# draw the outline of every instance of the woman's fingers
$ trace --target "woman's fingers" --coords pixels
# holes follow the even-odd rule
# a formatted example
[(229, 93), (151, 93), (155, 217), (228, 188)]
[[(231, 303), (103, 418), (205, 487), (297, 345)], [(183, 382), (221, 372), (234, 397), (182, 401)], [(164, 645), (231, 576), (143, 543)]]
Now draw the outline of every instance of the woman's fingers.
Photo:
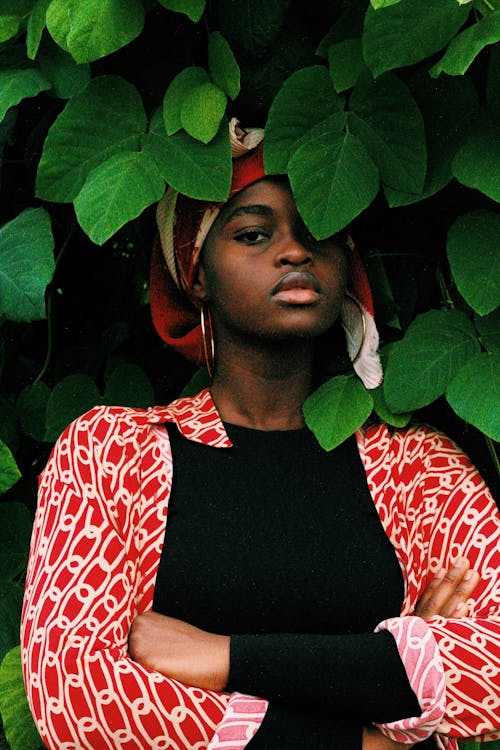
[(467, 601), (472, 594), (480, 580), (479, 574), (475, 570), (470, 570), (469, 561), (465, 558), (458, 558), (451, 568), (441, 570), (426, 588), (416, 608), (416, 614), (426, 620), (437, 615), (445, 617), (462, 617), (468, 614)]

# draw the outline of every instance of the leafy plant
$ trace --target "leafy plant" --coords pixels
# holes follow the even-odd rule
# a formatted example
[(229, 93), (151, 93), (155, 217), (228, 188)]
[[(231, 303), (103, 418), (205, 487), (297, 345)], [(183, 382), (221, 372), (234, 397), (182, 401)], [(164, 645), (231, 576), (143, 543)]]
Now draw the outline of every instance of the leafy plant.
[[(456, 434), (494, 487), (500, 470), (494, 442), (499, 440), (500, 279), (498, 214), (500, 158), (500, 5), (498, 0), (310, 0), (306, 2), (251, 0), (6, 0), (0, 4), (0, 158), (1, 162), (0, 293), (0, 568), (0, 710), (12, 750), (36, 748), (41, 744), (23, 703), (17, 632), (37, 473), (43, 468), (53, 441), (70, 420), (97, 402), (145, 406), (177, 396), (193, 370), (157, 342), (148, 319), (148, 251), (154, 235), (153, 207), (168, 185), (196, 199), (225, 201), (232, 176), (227, 118), (237, 115), (244, 125), (266, 125), (265, 160), (267, 171), (288, 175), (303, 219), (318, 239), (348, 227), (364, 255), (373, 288), (386, 374), (382, 387), (368, 393), (350, 370), (330, 366), (330, 378), (305, 402), (304, 416), (323, 446), (333, 448), (373, 414), (398, 428), (414, 417), (430, 419)], [(188, 387), (195, 390), (207, 381), (201, 372)]]

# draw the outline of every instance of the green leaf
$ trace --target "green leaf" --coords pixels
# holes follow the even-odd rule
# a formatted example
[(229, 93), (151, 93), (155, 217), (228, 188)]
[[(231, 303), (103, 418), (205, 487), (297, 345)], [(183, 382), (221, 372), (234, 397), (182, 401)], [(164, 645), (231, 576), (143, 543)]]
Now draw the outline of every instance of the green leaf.
[(208, 61), (210, 74), (214, 83), (232, 100), (236, 98), (240, 91), (240, 69), (232, 51), (227, 41), (219, 32), (216, 31), (210, 34), (208, 46)]
[(77, 63), (91, 62), (112, 53), (129, 43), (140, 34), (144, 23), (144, 9), (140, 0), (52, 0), (46, 15), (46, 22), (49, 33), (60, 47), (71, 54)]
[(187, 94), (181, 109), (181, 124), (188, 134), (205, 144), (211, 141), (216, 135), (225, 112), (227, 99), (223, 91), (217, 86), (209, 82), (201, 84)]
[(23, 679), (20, 647), (16, 646), (7, 653), (0, 666), (0, 709), (6, 737), (12, 750), (39, 750), (43, 745), (31, 715), (26, 696)]
[(496, 201), (500, 201), (500, 181), (497, 177), (500, 173), (500, 126), (485, 127), (473, 131), (467, 141), (458, 152), (453, 160), (452, 167), (454, 176), (464, 185), (479, 190), (486, 195)]
[(8, 651), (19, 644), (19, 626), (21, 615), (23, 596), (23, 586), (13, 582), (0, 580), (0, 663)]
[(423, 188), (426, 170), (426, 148), (423, 118), (408, 88), (396, 75), (389, 73), (375, 81), (367, 76), (358, 83), (350, 97), (349, 130), (361, 140), (379, 170), (381, 181), (388, 187), (408, 192), (419, 193)]
[(117, 405), (144, 408), (154, 405), (155, 401), (155, 397), (153, 388), (149, 379), (145, 372), (138, 365), (129, 363), (121, 363), (113, 369), (106, 381), (104, 396), (104, 403), (111, 405)]
[(126, 151), (114, 155), (91, 171), (74, 202), (76, 214), (80, 225), (94, 243), (101, 245), (126, 223), (139, 216), (146, 207), (158, 201), (165, 191), (165, 183), (154, 161), (147, 151)]
[(200, 367), (194, 374), (182, 390), (180, 394), (181, 398), (193, 396), (197, 395), (202, 390), (210, 386), (212, 382), (205, 367)]
[(264, 157), (266, 173), (284, 173), (291, 156), (297, 148), (299, 142), (309, 131), (336, 115), (338, 125), (337, 130), (342, 130), (345, 121), (344, 100), (335, 94), (328, 70), (323, 66), (313, 66), (299, 70), (290, 76), (279, 91), (271, 107), (265, 128)]
[(54, 442), (61, 433), (74, 419), (101, 402), (101, 396), (94, 381), (87, 375), (78, 373), (66, 377), (57, 383), (51, 393), (47, 404), (45, 441)]
[(208, 74), (203, 68), (192, 66), (181, 71), (171, 82), (165, 94), (163, 105), (163, 117), (167, 134), (171, 135), (177, 132), (182, 128), (181, 117), (180, 115), (183, 104), (188, 94), (200, 84), (208, 81)]
[(326, 450), (331, 450), (340, 444), (354, 433), (366, 420), (372, 411), (373, 403), (371, 395), (364, 387), (360, 380), (354, 374), (345, 376), (337, 376), (329, 380), (309, 396), (303, 405), (303, 411), (306, 423), (316, 437), (321, 446)]
[(471, 81), (467, 78), (457, 78), (443, 77), (433, 81), (424, 71), (410, 82), (412, 93), (424, 118), (427, 147), (427, 168), (424, 186), (421, 194), (407, 193), (387, 187), (385, 191), (388, 202), (391, 207), (415, 203), (433, 195), (450, 182), (452, 178), (452, 160), (473, 127), (478, 110), (477, 94)]
[(28, 20), (26, 42), (28, 59), (34, 60), (37, 54), (46, 22), (46, 11), (52, 0), (37, 0)]
[(55, 267), (53, 253), (54, 245), (49, 214), (42, 208), (27, 209), (14, 219), (0, 228), (0, 314), (15, 322), (27, 322), (46, 318), (44, 297), (45, 289), (52, 277)]
[(232, 172), (232, 164), (228, 125), (225, 117), (222, 121), (216, 137), (207, 145), (200, 143), (182, 131), (171, 136), (166, 136), (161, 112), (157, 112), (152, 119), (150, 133), (144, 147), (148, 150), (165, 180), (176, 190), (195, 199), (211, 201), (226, 201), (229, 194)]
[(206, 0), (158, 0), (161, 6), (173, 11), (185, 14), (195, 23), (199, 21), (205, 9)]
[(92, 79), (83, 91), (71, 99), (50, 129), (46, 139), (38, 169), (36, 188), (37, 196), (49, 201), (70, 202), (76, 197), (91, 170), (115, 154), (124, 151), (137, 150), (147, 122), (140, 95), (135, 87), (120, 77), (110, 75)]
[(339, 93), (354, 86), (362, 72), (366, 70), (366, 66), (362, 52), (362, 42), (361, 38), (349, 38), (330, 45), (328, 53), (329, 69), (335, 91)]
[(397, 413), (390, 409), (386, 399), (383, 387), (383, 384), (370, 391), (370, 393), (373, 399), (374, 409), (379, 418), (387, 424), (399, 428), (405, 427), (409, 422), (412, 416), (412, 412), (407, 412)]
[(52, 43), (44, 44), (38, 55), (37, 63), (41, 72), (46, 79), (51, 82), (54, 94), (59, 98), (68, 99), (80, 93), (90, 81), (90, 66), (87, 64), (77, 64), (71, 56), (60, 48)]
[(493, 440), (500, 441), (500, 410), (497, 406), (500, 402), (500, 353), (483, 352), (470, 359), (458, 372), (449, 385), (446, 392), (446, 398), (456, 414), (468, 423), (472, 424)]
[(327, 120), (311, 130), (303, 140), (302, 144), (291, 158), (288, 167), (288, 173), (299, 212), (313, 235), (318, 239), (323, 239), (331, 236), (343, 228), (365, 208), (370, 204), (377, 194), (379, 185), (378, 171), (361, 141), (350, 133), (338, 132), (338, 119), (335, 114), (330, 122)]
[(272, 52), (273, 46), (285, 22), (290, 0), (227, 0), (217, 0), (217, 15), (218, 27), (237, 55), (248, 58), (251, 62), (263, 59), (267, 54)]
[(500, 45), (496, 45), (489, 50), (489, 61), (486, 85), (486, 96), (488, 108), (496, 122), (500, 122)]
[(38, 441), (43, 441), (45, 433), (45, 419), (47, 403), (50, 395), (50, 389), (44, 382), (38, 382), (23, 389), (18, 397), (16, 405), (16, 409), (20, 422), (21, 428), (24, 434)]
[(398, 4), (375, 11), (371, 6), (367, 9), (363, 37), (363, 45), (365, 60), (376, 77), (388, 70), (416, 63), (443, 48), (456, 33), (466, 20), (471, 7), (448, 0), (402, 0)]
[(393, 5), (401, 1), (402, 0), (370, 0), (372, 7), (376, 10)]
[(31, 535), (32, 521), (30, 514), (26, 506), (21, 503), (2, 501), (0, 505), (0, 581), (11, 581), (26, 571), (28, 553)]
[(454, 280), (460, 293), (472, 308), (481, 315), (491, 312), (500, 304), (500, 254), (497, 249), (500, 235), (500, 215), (481, 209), (460, 216), (449, 229), (447, 243), (447, 253)]
[(482, 344), (487, 351), (493, 353), (500, 353), (500, 308), (497, 308), (495, 311), (484, 317), (476, 315), (474, 319), (476, 327), (480, 335), (480, 339)]
[(392, 345), (385, 374), (384, 389), (387, 402), (390, 408), (397, 412), (411, 411), (427, 405), (442, 395), (455, 375), (464, 364), (479, 351), (480, 346), (472, 323), (464, 313), (458, 310), (449, 310), (445, 311), (431, 310), (416, 318), (409, 327), (404, 338)]
[(20, 479), (21, 475), (14, 458), (9, 448), (0, 440), (0, 494), (4, 494), (6, 492)]
[(16, 36), (20, 29), (22, 21), (22, 18), (15, 15), (2, 15), (0, 18), (0, 43), (7, 41)]
[(500, 10), (487, 14), (479, 21), (468, 28), (452, 40), (441, 60), (429, 70), (430, 76), (437, 77), (442, 72), (452, 75), (463, 75), (476, 57), (486, 46), (496, 43), (500, 40)]
[(9, 108), (16, 105), (24, 99), (35, 96), (41, 92), (51, 88), (51, 82), (38, 70), (34, 68), (0, 70), (0, 122), (4, 118), (6, 113)]

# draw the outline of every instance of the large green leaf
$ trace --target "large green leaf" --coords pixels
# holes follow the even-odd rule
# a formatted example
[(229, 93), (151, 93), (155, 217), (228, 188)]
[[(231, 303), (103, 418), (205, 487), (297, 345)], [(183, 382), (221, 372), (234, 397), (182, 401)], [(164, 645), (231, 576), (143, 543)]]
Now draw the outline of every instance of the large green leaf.
[(449, 385), (446, 392), (446, 397), (453, 409), (461, 418), (470, 423), (494, 440), (500, 441), (500, 411), (498, 407), (500, 402), (500, 353), (483, 352), (470, 359), (458, 372)]
[(217, 27), (227, 40), (238, 56), (243, 55), (252, 61), (259, 60), (272, 51), (273, 45), (285, 22), (285, 15), (291, 0), (217, 0)]
[(452, 40), (441, 60), (429, 71), (432, 76), (438, 76), (442, 72), (452, 75), (463, 75), (476, 57), (486, 46), (496, 43), (500, 40), (500, 10), (491, 13), (487, 13), (481, 20), (468, 28)]
[(2, 501), (0, 505), (0, 581), (12, 581), (26, 570), (28, 553), (31, 535), (32, 521), (30, 514), (26, 506), (21, 503)]
[(427, 147), (427, 168), (424, 186), (421, 194), (407, 193), (386, 187), (386, 196), (390, 206), (408, 205), (422, 200), (433, 195), (450, 182), (452, 178), (452, 160), (468, 135), (478, 114), (478, 98), (473, 84), (467, 77), (442, 77), (433, 81), (424, 70), (410, 81), (411, 90), (424, 119)]
[(333, 377), (310, 395), (303, 405), (303, 412), (307, 426), (312, 430), (321, 446), (326, 450), (331, 450), (353, 434), (366, 420), (372, 411), (373, 403), (371, 395), (364, 387), (360, 380), (354, 375)]
[(355, 85), (362, 72), (366, 70), (366, 66), (362, 52), (362, 42), (360, 37), (341, 40), (331, 45), (328, 52), (329, 69), (335, 91), (339, 93)]
[(381, 8), (387, 7), (395, 4), (402, 1), (400, 0), (370, 0), (372, 7), (377, 10)]
[(481, 343), (488, 352), (500, 354), (500, 307), (493, 312), (485, 316), (475, 316), (475, 324), (480, 336)]
[(20, 584), (8, 581), (0, 580), (0, 664), (7, 652), (11, 649), (19, 644), (19, 626), (21, 614), (23, 598), (23, 588)]
[(187, 94), (182, 106), (180, 115), (182, 125), (188, 134), (205, 144), (209, 143), (217, 133), (225, 112), (227, 99), (223, 91), (217, 86), (210, 82), (200, 84)]
[(232, 171), (232, 165), (228, 123), (224, 117), (218, 133), (209, 144), (203, 144), (182, 131), (171, 136), (166, 135), (161, 112), (157, 112), (152, 120), (149, 136), (144, 146), (154, 159), (163, 178), (176, 190), (198, 200), (225, 201), (229, 194)]
[(0, 4), (0, 43), (7, 41), (17, 35), (31, 10), (35, 0), (3, 0)]
[(45, 318), (44, 292), (51, 279), (55, 268), (53, 253), (54, 245), (49, 214), (42, 208), (27, 209), (14, 219), (0, 228), (0, 315), (4, 315), (7, 319), (18, 322), (27, 322)]
[(165, 183), (153, 159), (147, 151), (126, 151), (114, 155), (91, 171), (74, 202), (75, 209), (79, 223), (94, 243), (101, 245), (126, 223), (139, 216), (146, 207), (159, 200), (165, 191)]
[(376, 10), (369, 6), (366, 14), (363, 38), (363, 45), (365, 60), (375, 76), (392, 69), (416, 63), (443, 48), (457, 32), (466, 20), (471, 7), (448, 0), (402, 0), (398, 4)]
[(404, 338), (391, 346), (384, 381), (384, 390), (388, 406), (396, 412), (411, 411), (427, 405), (442, 395), (455, 375), (465, 363), (480, 350), (474, 327), (468, 317), (463, 312), (456, 310), (441, 311), (432, 310), (417, 317), (409, 327)]
[(51, 35), (59, 46), (71, 54), (77, 63), (91, 62), (114, 52), (127, 44), (140, 34), (144, 23), (144, 9), (140, 0), (52, 0), (46, 15), (46, 24)]
[(7, 653), (0, 666), (0, 709), (5, 733), (11, 750), (39, 750), (43, 745), (30, 712), (26, 696), (23, 678), (20, 647), (16, 646)]
[(191, 66), (181, 71), (171, 82), (165, 94), (163, 104), (163, 115), (166, 131), (168, 135), (172, 135), (177, 132), (182, 128), (181, 115), (181, 111), (185, 100), (189, 93), (200, 84), (208, 81), (208, 73), (201, 67)]
[(452, 167), (454, 176), (464, 185), (479, 190), (497, 202), (500, 202), (500, 181), (498, 177), (500, 173), (500, 126), (485, 126), (481, 129), (474, 130), (470, 135), (467, 141), (460, 149), (453, 160)]
[(40, 70), (47, 80), (51, 81), (53, 92), (56, 96), (63, 99), (68, 99), (80, 93), (90, 81), (90, 66), (87, 64), (77, 64), (71, 56), (55, 44), (50, 39), (50, 43), (43, 44), (38, 54), (37, 63)]
[(87, 375), (78, 373), (66, 377), (57, 383), (52, 391), (47, 404), (45, 441), (54, 442), (70, 422), (102, 401), (101, 396), (94, 381)]
[(373, 401), (374, 409), (378, 417), (387, 424), (399, 428), (405, 427), (409, 422), (412, 416), (412, 412), (405, 412), (397, 413), (391, 410), (387, 402), (382, 383), (380, 386), (370, 391)]
[(500, 256), (499, 249), (500, 227), (500, 215), (481, 209), (460, 216), (450, 228), (447, 241), (447, 253), (455, 283), (463, 297), (478, 314), (483, 315), (493, 311), (500, 303)]
[(104, 395), (104, 402), (110, 405), (115, 405), (145, 408), (152, 406), (155, 402), (154, 390), (148, 377), (142, 368), (135, 364), (129, 363), (119, 363), (112, 371), (106, 380)]
[(362, 141), (373, 161), (377, 165), (382, 183), (388, 187), (412, 193), (419, 193), (423, 188), (426, 170), (426, 148), (423, 118), (407, 86), (395, 74), (387, 73), (376, 81), (367, 76), (362, 79), (355, 88), (350, 99), (350, 110), (348, 121), (350, 131)]
[(3, 118), (9, 108), (16, 105), (25, 98), (33, 97), (43, 91), (50, 89), (52, 86), (51, 82), (38, 70), (34, 68), (27, 68), (15, 70), (10, 69), (4, 70), (0, 70), (0, 122)]
[(317, 239), (324, 239), (334, 234), (343, 228), (364, 209), (370, 204), (377, 194), (379, 185), (378, 171), (361, 141), (350, 133), (338, 132), (338, 116), (334, 114), (330, 121), (326, 120), (311, 130), (303, 140), (302, 144), (291, 158), (288, 167), (288, 173), (299, 212), (310, 230)]
[(38, 169), (36, 188), (38, 196), (46, 200), (58, 202), (71, 202), (81, 189), (89, 172), (115, 154), (123, 151), (138, 150), (146, 125), (146, 117), (140, 96), (136, 88), (122, 78), (114, 75), (94, 78), (81, 93), (72, 98), (49, 130)]
[(209, 71), (213, 81), (230, 99), (234, 100), (238, 95), (240, 91), (240, 70), (238, 64), (226, 39), (218, 32), (212, 32), (209, 37), (208, 54)]
[(186, 15), (194, 22), (199, 21), (205, 9), (206, 0), (158, 0), (161, 6), (173, 11), (182, 13)]
[(500, 45), (496, 45), (489, 50), (489, 61), (486, 85), (486, 96), (488, 109), (492, 114), (495, 121), (500, 123)]
[(32, 60), (36, 57), (46, 23), (46, 11), (52, 0), (37, 0), (29, 17), (27, 26), (26, 45), (28, 58)]
[(270, 109), (266, 127), (266, 138), (264, 144), (264, 156), (266, 173), (284, 173), (290, 158), (296, 149), (299, 141), (310, 131), (322, 122), (335, 117), (340, 131), (345, 123), (344, 100), (334, 92), (331, 79), (327, 69), (323, 66), (313, 66), (299, 70), (290, 76), (279, 91)]
[(50, 389), (44, 382), (38, 382), (23, 389), (18, 398), (16, 404), (16, 409), (19, 419), (21, 428), (24, 434), (29, 436), (38, 441), (43, 441), (45, 433), (45, 419), (47, 403), (50, 395)]
[(7, 445), (0, 440), (0, 494), (7, 492), (20, 478), (21, 476), (13, 455)]

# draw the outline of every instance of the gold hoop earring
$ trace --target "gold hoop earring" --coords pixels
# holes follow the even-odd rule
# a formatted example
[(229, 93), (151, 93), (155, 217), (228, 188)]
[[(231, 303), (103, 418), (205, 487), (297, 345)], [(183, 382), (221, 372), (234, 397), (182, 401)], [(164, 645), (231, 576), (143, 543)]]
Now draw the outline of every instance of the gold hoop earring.
[[(357, 351), (354, 357), (350, 357), (353, 365), (357, 362), (362, 352), (366, 337), (367, 333), (367, 329), (365, 316), (365, 312), (360, 302), (350, 292), (346, 292), (346, 297), (355, 304), (361, 317), (362, 325), (362, 334), (360, 343)], [(345, 330), (349, 333), (349, 335), (353, 340), (352, 330), (349, 325), (344, 325)], [(343, 315), (345, 321), (345, 315)]]
[[(207, 321), (205, 321), (205, 304), (202, 304), (200, 311), (200, 320), (201, 326), (204, 360), (210, 380), (213, 378), (213, 367), (215, 360), (215, 346), (212, 322), (210, 310), (207, 305)], [(210, 347), (207, 346), (207, 335), (208, 333)]]

